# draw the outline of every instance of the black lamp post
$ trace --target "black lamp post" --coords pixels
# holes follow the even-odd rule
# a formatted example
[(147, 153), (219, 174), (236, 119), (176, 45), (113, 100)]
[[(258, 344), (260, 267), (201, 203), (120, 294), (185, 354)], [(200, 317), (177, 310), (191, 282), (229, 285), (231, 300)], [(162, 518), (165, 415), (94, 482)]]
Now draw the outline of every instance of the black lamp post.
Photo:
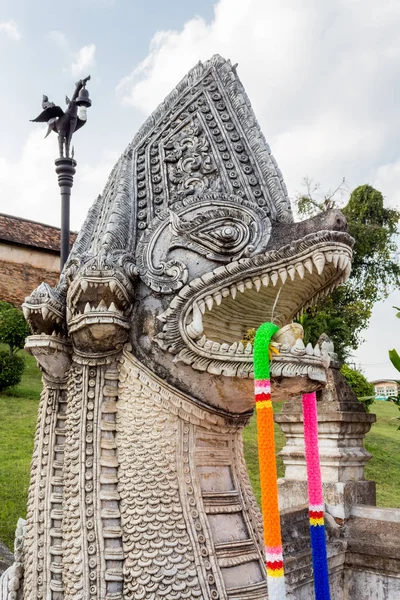
[(61, 231), (60, 254), (60, 270), (61, 272), (69, 255), (70, 243), (70, 196), (77, 164), (74, 158), (73, 147), (70, 155), (71, 142), (73, 134), (85, 124), (87, 119), (87, 109), (92, 105), (86, 85), (91, 76), (88, 77), (76, 83), (75, 89), (71, 100), (66, 96), (67, 108), (65, 112), (60, 107), (49, 101), (47, 96), (43, 96), (42, 106), (43, 112), (33, 122), (48, 122), (48, 130), (46, 137), (52, 131), (58, 134), (60, 156), (55, 160), (56, 170), (61, 197)]
[(73, 185), (73, 178), (76, 171), (76, 161), (72, 158), (60, 158), (55, 159), (56, 171), (58, 178), (58, 183), (60, 188), (61, 200), (61, 229), (60, 252), (60, 272), (61, 272), (68, 257), (70, 249), (70, 203), (71, 189)]

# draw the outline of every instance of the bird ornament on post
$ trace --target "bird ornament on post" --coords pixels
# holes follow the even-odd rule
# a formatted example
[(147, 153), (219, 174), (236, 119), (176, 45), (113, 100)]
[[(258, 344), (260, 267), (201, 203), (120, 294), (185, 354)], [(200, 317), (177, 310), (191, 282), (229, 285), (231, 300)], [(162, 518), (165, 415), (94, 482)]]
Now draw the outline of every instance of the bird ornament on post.
[[(274, 434), (274, 415), (272, 406), (270, 372), (270, 362), (277, 350), (270, 342), (280, 328), (272, 322), (266, 322), (258, 328), (254, 342), (254, 377), (255, 403), (257, 419), (259, 461), (266, 563), (269, 600), (285, 600), (286, 594), (279, 507)], [(314, 580), (315, 600), (330, 600), (326, 543), (324, 523), (322, 486), (318, 442), (318, 430), (316, 400), (316, 392), (304, 394), (302, 400), (303, 406), (309, 509), (310, 533)]]
[(77, 131), (85, 124), (87, 119), (86, 114), (87, 108), (91, 106), (91, 101), (85, 84), (90, 80), (90, 76), (75, 83), (75, 89), (71, 99), (66, 96), (66, 100), (67, 108), (65, 113), (62, 108), (49, 101), (48, 96), (43, 95), (42, 106), (43, 110), (36, 118), (30, 121), (40, 123), (47, 122), (48, 126), (46, 137), (53, 131), (58, 134), (59, 150), (61, 158), (70, 158), (70, 151), (72, 136)]

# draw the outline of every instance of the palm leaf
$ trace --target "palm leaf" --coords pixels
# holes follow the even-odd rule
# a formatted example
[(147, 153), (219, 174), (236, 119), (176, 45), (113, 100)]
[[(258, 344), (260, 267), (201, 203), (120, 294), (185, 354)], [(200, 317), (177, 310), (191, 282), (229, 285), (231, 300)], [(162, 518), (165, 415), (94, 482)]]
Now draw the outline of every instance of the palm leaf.
[(396, 350), (394, 349), (393, 349), (389, 351), (389, 356), (390, 360), (395, 368), (400, 372), (400, 357)]

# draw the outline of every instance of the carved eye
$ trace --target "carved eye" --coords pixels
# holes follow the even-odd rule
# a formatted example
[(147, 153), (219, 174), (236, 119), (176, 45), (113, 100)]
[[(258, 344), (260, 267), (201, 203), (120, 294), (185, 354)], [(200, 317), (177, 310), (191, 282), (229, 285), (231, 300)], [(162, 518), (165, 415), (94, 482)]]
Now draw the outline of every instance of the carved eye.
[[(262, 217), (265, 223), (262, 228), (257, 216), (245, 206), (238, 208), (226, 205), (202, 212), (191, 219), (183, 219), (175, 213), (170, 210), (170, 230), (172, 234), (169, 244), (169, 248), (185, 247), (214, 261), (227, 262), (253, 252), (259, 242), (261, 232), (267, 234), (269, 221)], [(270, 236), (264, 235), (267, 241)]]
[(192, 245), (198, 244), (197, 249), (199, 251), (201, 245), (206, 251), (208, 256), (216, 260), (228, 260), (232, 257), (242, 252), (249, 243), (251, 238), (251, 229), (245, 219), (240, 220), (231, 216), (226, 216), (223, 218), (211, 215), (210, 222), (206, 224), (202, 223), (185, 234), (191, 239)]
[(209, 236), (223, 243), (229, 244), (233, 244), (239, 240), (241, 236), (241, 233), (237, 227), (233, 226), (229, 226), (225, 227), (221, 227), (207, 232)]

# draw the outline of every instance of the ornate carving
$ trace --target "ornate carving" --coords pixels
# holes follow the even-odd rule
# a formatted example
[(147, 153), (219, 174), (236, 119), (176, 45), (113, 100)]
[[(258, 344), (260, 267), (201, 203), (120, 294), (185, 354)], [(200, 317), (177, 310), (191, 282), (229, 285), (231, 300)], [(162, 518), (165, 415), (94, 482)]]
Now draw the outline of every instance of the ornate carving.
[(55, 383), (44, 376), (44, 388), (41, 398), (31, 471), (31, 480), (28, 498), (25, 556), (33, 556), (35, 560), (26, 562), (24, 585), (24, 599), (46, 598), (53, 591), (55, 600), (62, 594), (61, 565), (62, 476), (64, 445), (63, 427), (65, 418), (65, 383)]
[(24, 544), (26, 532), (26, 521), (22, 519), (19, 519), (17, 525), (14, 544), (14, 562), (0, 577), (0, 598), (7, 600), (17, 600), (22, 598), (23, 588), (24, 564)]
[[(191, 122), (180, 130), (178, 135), (172, 136), (164, 146), (165, 155), (164, 160), (167, 165), (167, 178), (169, 182), (169, 190), (171, 203), (187, 196), (207, 191), (218, 191), (218, 172), (214, 162), (209, 143), (199, 120), (194, 118)], [(155, 173), (152, 179), (153, 183), (161, 183), (161, 176)]]
[[(168, 540), (168, 547), (179, 550), (184, 538), (187, 544), (185, 556), (192, 561), (191, 565), (184, 563), (191, 571), (195, 563), (202, 598), (212, 599), (227, 598), (225, 586), (225, 570), (236, 569), (239, 575), (236, 586), (242, 598), (264, 598), (266, 591), (265, 581), (261, 586), (257, 577), (265, 579), (259, 509), (252, 515), (256, 503), (248, 498), (250, 484), (247, 477), (243, 485), (239, 483), (245, 466), (242, 450), (238, 443), (245, 420), (227, 414), (218, 416), (196, 406), (191, 399), (164, 384), (125, 350), (122, 358), (117, 419), (117, 436), (122, 526), (125, 532), (124, 547), (127, 558), (124, 569), (125, 577), (124, 595), (129, 589), (128, 599), (160, 589), (156, 587), (161, 566), (173, 569), (165, 560), (173, 561), (174, 553), (163, 553), (162, 539)], [(172, 512), (171, 502), (175, 508), (175, 526), (161, 534), (165, 517)], [(198, 590), (182, 586), (177, 592), (177, 598), (196, 597)], [(240, 582), (240, 570), (251, 564), (247, 579), (252, 596), (246, 594), (247, 586)], [(155, 579), (144, 578), (139, 565), (146, 559), (154, 559), (147, 567)], [(148, 513), (154, 526), (142, 529), (139, 523), (145, 523)], [(241, 524), (238, 532), (231, 528), (232, 524)], [(251, 581), (252, 573), (257, 574), (253, 585)], [(132, 494), (130, 488), (133, 484), (136, 493)], [(155, 538), (159, 530), (161, 539)], [(138, 530), (137, 536), (129, 533)], [(161, 522), (157, 524), (158, 514)], [(180, 580), (177, 570), (175, 576)]]
[[(245, 471), (240, 435), (252, 411), (252, 346), (241, 342), (247, 329), (273, 317), (280, 326), (290, 322), (297, 313), (348, 278), (352, 246), (341, 213), (333, 212), (293, 225), (286, 190), (279, 171), (260, 130), (234, 67), (218, 56), (192, 70), (148, 120), (116, 164), (102, 195), (95, 200), (55, 289), (43, 284), (26, 301), (24, 310), (33, 331), (27, 346), (43, 368), (46, 383), (40, 406), (29, 493), (25, 560), (24, 599), (101, 600), (180, 598), (262, 600), (266, 595), (259, 513)], [(290, 343), (279, 341), (281, 355), (271, 363), (275, 398), (322, 387), (330, 358), (328, 347), (305, 347), (300, 335)]]
[(80, 465), (82, 452), (80, 430), (85, 431), (85, 426), (82, 422), (83, 394), (83, 367), (73, 365), (70, 370), (68, 386), (68, 398), (66, 432), (66, 449), (64, 461), (64, 488), (62, 525), (63, 543), (63, 570), (62, 575), (65, 598), (75, 598), (84, 597), (84, 589), (89, 590), (89, 583), (86, 579), (88, 557), (83, 552), (84, 547), (83, 538), (86, 532), (85, 523), (82, 519), (82, 511), (86, 510), (81, 488), (86, 484), (81, 480), (81, 469)]
[(197, 571), (195, 557), (179, 495), (179, 481), (176, 462), (177, 450), (178, 417), (155, 401), (154, 395), (137, 377), (129, 375), (129, 367), (125, 360), (122, 365), (117, 418), (117, 434), (118, 456), (120, 465), (118, 477), (119, 481), (118, 489), (121, 497), (121, 522), (123, 530), (123, 544), (125, 557), (124, 570), (124, 598), (131, 600), (141, 597), (173, 597), (177, 599), (203, 597)]
[[(175, 248), (184, 248), (206, 257), (213, 262), (228, 262), (234, 259), (239, 259), (242, 255), (249, 256), (266, 248), (269, 240), (271, 226), (268, 218), (262, 209), (256, 210), (253, 205), (238, 197), (221, 194), (205, 194), (200, 198), (188, 198), (174, 204), (174, 211), (162, 212), (154, 219), (151, 227), (146, 231), (138, 245), (136, 257), (140, 277), (154, 290), (166, 293), (180, 289), (188, 280), (188, 266), (182, 261), (168, 258), (169, 252)], [(189, 261), (191, 256), (182, 255)], [(158, 264), (154, 263), (157, 256)]]
[(183, 221), (178, 215), (171, 211), (171, 230), (173, 234), (170, 248), (188, 248), (214, 261), (223, 262), (228, 262), (233, 259), (239, 259), (242, 255), (251, 256), (260, 244), (260, 234), (264, 228), (263, 244), (266, 248), (269, 239), (267, 223), (261, 228), (254, 211), (246, 211), (244, 206), (238, 210), (232, 207), (233, 200), (231, 205), (207, 211), (188, 221)]
[[(122, 564), (123, 560), (119, 505), (119, 495), (117, 491), (117, 473), (118, 463), (116, 455), (115, 430), (115, 421), (118, 372), (112, 363), (96, 367), (74, 364), (72, 369), (73, 383), (69, 393), (65, 466), (67, 472), (65, 485), (63, 524), (64, 549), (63, 566), (63, 580), (68, 582), (65, 587), (66, 597), (76, 598), (73, 594), (80, 590), (82, 598), (86, 596), (92, 600), (103, 598), (117, 600), (122, 598)], [(77, 557), (82, 566), (76, 568)], [(83, 463), (81, 457), (82, 451), (84, 456)]]

